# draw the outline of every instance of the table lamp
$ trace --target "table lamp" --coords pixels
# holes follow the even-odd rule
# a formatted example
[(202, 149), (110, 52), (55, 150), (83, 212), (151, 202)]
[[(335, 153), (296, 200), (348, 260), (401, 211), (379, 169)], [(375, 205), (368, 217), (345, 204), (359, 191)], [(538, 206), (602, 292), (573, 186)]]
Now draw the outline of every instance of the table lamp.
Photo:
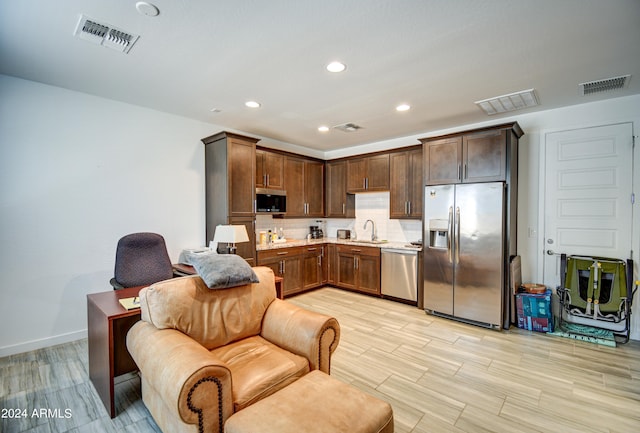
[(236, 254), (236, 243), (244, 242), (248, 242), (249, 238), (246, 229), (245, 225), (217, 225), (215, 230), (212, 248), (217, 249), (219, 243), (227, 243), (227, 253), (232, 254)]

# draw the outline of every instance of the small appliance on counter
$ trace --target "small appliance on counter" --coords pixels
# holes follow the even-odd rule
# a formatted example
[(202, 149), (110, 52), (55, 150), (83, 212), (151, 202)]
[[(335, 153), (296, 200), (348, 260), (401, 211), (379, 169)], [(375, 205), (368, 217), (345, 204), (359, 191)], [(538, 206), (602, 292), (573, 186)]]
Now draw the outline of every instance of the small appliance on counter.
[(338, 229), (337, 232), (337, 238), (340, 239), (350, 239), (351, 237), (351, 231), (347, 229)]
[(323, 230), (318, 227), (320, 226), (310, 226), (310, 233), (311, 239), (320, 239), (324, 237)]

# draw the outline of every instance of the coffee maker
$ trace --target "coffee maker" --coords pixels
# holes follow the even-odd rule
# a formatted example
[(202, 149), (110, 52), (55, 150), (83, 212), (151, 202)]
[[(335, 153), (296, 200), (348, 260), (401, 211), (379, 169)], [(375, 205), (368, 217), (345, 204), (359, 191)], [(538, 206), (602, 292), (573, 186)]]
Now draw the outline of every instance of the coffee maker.
[(323, 230), (318, 227), (320, 226), (310, 226), (310, 235), (312, 239), (319, 239), (323, 238)]

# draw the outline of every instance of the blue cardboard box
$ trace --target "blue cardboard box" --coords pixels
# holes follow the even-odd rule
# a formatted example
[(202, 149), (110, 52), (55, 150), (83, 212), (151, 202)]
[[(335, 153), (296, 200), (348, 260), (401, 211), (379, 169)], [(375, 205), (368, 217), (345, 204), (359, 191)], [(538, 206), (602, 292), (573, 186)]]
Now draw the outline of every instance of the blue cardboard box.
[(523, 329), (540, 332), (553, 332), (553, 317), (551, 303), (552, 291), (548, 288), (544, 293), (540, 294), (520, 293), (516, 294), (517, 326)]

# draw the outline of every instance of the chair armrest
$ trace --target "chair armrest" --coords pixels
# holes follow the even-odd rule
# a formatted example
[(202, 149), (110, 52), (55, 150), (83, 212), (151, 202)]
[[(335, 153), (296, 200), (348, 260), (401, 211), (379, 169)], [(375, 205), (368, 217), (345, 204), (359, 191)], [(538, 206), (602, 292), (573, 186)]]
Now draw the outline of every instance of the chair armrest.
[(336, 319), (329, 316), (309, 311), (283, 300), (276, 299), (268, 306), (263, 320), (261, 336), (276, 345), (308, 359), (312, 370), (320, 370), (328, 374), (330, 370), (330, 359), (338, 344), (340, 336), (340, 328)]
[(233, 414), (233, 400), (231, 382), (231, 374), (225, 363), (217, 359), (204, 347), (186, 335), (176, 330), (170, 329), (159, 330), (147, 322), (139, 321), (127, 333), (127, 347), (145, 380), (149, 384), (165, 403), (164, 407), (177, 412), (173, 415), (180, 418), (186, 423), (198, 425), (198, 431), (220, 431), (227, 418)]
[(110, 280), (110, 284), (111, 284), (114, 290), (124, 289), (124, 286), (117, 282), (115, 278), (111, 278)]

